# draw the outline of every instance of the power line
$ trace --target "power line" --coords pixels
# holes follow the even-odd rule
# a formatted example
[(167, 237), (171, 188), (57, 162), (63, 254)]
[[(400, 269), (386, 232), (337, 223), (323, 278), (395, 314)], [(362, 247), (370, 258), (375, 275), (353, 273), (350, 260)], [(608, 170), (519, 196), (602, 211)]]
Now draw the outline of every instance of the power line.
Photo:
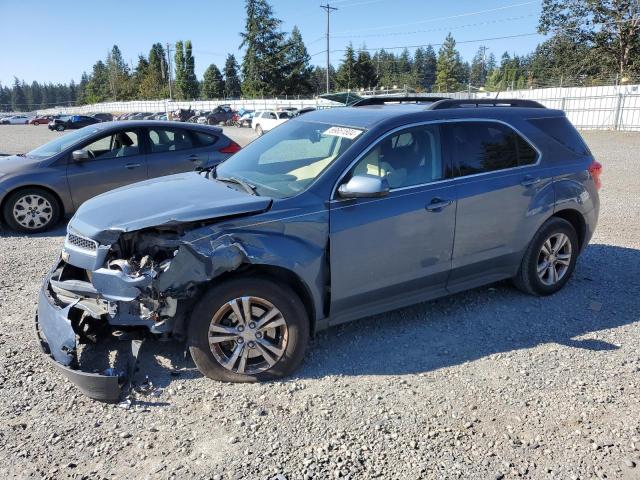
[[(478, 43), (488, 41), (508, 39), (532, 36), (543, 35), (537, 32), (527, 33), (504, 36), (486, 38), (469, 40), (456, 41), (456, 44)], [(366, 48), (362, 48), (359, 50), (370, 51), (387, 50), (408, 49), (421, 48), (429, 46), (442, 46), (444, 43), (431, 43), (427, 44), (386, 47)], [(338, 52), (345, 52), (345, 49), (340, 49), (336, 50), (332, 50), (331, 53)], [(313, 56), (327, 52), (323, 51), (310, 56)]]
[(503, 10), (540, 3), (540, 0), (533, 0), (525, 2), (477, 11), (441, 17), (436, 17), (425, 20), (414, 22), (368, 28), (341, 32), (337, 32), (337, 34), (361, 32), (376, 30), (382, 30), (392, 28), (409, 26), (426, 23), (439, 22), (439, 21), (465, 17), (479, 15), (486, 13), (490, 13)]
[(480, 26), (506, 22), (514, 21), (535, 16), (535, 14), (528, 14), (526, 15), (489, 20), (456, 26), (450, 26), (428, 29), (424, 29), (409, 31), (390, 32), (358, 35), (334, 35), (333, 38), (358, 38), (381, 37), (397, 36), (418, 34), (419, 33), (426, 33), (440, 31), (448, 31), (460, 29)]

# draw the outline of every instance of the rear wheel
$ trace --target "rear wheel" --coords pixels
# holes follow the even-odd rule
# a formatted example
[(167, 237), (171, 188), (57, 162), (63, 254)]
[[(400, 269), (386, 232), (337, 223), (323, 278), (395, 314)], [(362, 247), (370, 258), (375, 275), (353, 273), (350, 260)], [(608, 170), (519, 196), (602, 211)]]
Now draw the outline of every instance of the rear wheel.
[(188, 342), (191, 355), (199, 370), (206, 376), (215, 380), (235, 382), (252, 382), (280, 378), (293, 372), (302, 362), (309, 335), (309, 320), (302, 302), (292, 290), (285, 286), (265, 278), (242, 277), (228, 281), (214, 287), (206, 293), (194, 310), (189, 328)]
[(535, 295), (549, 295), (558, 291), (564, 286), (571, 276), (575, 267), (579, 250), (578, 238), (574, 228), (568, 221), (557, 217), (552, 217), (544, 223), (535, 235), (525, 253), (518, 273), (514, 279), (515, 285), (524, 292)]
[(57, 198), (48, 191), (38, 188), (28, 188), (14, 192), (10, 195), (5, 204), (3, 213), (6, 222), (14, 230), (31, 233), (36, 233), (44, 231), (48, 229), (57, 223), (61, 214), (61, 208)]
[(56, 126), (56, 131), (64, 131), (65, 129), (65, 127), (61, 125), (57, 125), (59, 126)]

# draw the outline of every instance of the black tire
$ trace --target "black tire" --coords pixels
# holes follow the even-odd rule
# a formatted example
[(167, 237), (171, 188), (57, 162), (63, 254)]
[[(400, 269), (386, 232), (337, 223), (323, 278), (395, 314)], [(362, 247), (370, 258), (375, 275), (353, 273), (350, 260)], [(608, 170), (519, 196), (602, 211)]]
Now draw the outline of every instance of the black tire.
[[(290, 288), (267, 278), (246, 276), (229, 280), (214, 286), (206, 292), (194, 309), (189, 326), (188, 343), (190, 353), (197, 367), (203, 375), (214, 380), (229, 382), (247, 382), (266, 381), (285, 377), (297, 369), (303, 359), (309, 337), (309, 319), (301, 300)], [(242, 297), (259, 297), (268, 301), (279, 310), (285, 320), (288, 339), (282, 356), (273, 366), (261, 372), (253, 373), (240, 373), (224, 368), (216, 358), (209, 344), (209, 330), (213, 317), (227, 302)]]
[(57, 125), (59, 126), (56, 126), (55, 130), (61, 132), (65, 130), (65, 127), (61, 125)]
[[(544, 296), (553, 294), (560, 290), (567, 282), (570, 278), (574, 270), (579, 252), (579, 246), (578, 237), (574, 228), (571, 223), (561, 218), (555, 217), (550, 217), (540, 228), (536, 233), (530, 243), (523, 257), (520, 268), (517, 274), (513, 279), (514, 285), (523, 292), (533, 295), (540, 296)], [(538, 274), (538, 263), (542, 255), (541, 250), (545, 241), (551, 237), (558, 234), (565, 234), (568, 238), (571, 250), (571, 254), (568, 267), (565, 273), (556, 283), (549, 285), (544, 283)]]
[(260, 125), (257, 125), (255, 129), (256, 132), (258, 136), (261, 136), (265, 133)]
[[(46, 190), (34, 187), (35, 188), (27, 188), (18, 190), (10, 194), (4, 205), (3, 212), (4, 219), (10, 228), (16, 231), (31, 233), (38, 233), (47, 230), (59, 222), (62, 212), (61, 205), (57, 198), (53, 194)], [(50, 216), (47, 222), (41, 225), (36, 226), (35, 221), (33, 229), (21, 224), (14, 216), (14, 208), (19, 201), (24, 198), (30, 196), (37, 196), (42, 198), (49, 202), (50, 208), (45, 208), (47, 216)]]

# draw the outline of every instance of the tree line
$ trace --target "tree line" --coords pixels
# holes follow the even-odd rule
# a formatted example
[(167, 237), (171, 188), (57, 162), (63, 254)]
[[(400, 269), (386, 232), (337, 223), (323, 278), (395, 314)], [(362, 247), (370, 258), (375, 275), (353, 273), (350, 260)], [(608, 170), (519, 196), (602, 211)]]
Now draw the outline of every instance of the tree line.
[[(551, 36), (528, 55), (501, 54), (500, 61), (482, 44), (470, 62), (463, 61), (452, 35), (448, 35), (437, 50), (431, 45), (397, 53), (383, 49), (372, 51), (364, 45), (356, 49), (350, 43), (344, 50), (338, 67), (328, 66), (332, 91), (404, 88), (424, 92), (453, 92), (463, 90), (487, 90), (492, 91), (562, 85), (595, 85), (629, 81), (640, 74), (640, 2), (609, 0), (543, 0), (542, 12), (537, 31)], [(221, 70), (215, 63), (208, 66), (201, 80), (195, 75), (195, 57), (191, 40), (179, 41), (169, 51), (160, 43), (153, 44), (148, 54), (139, 56), (135, 67), (126, 63), (118, 46), (114, 45), (104, 60), (98, 60), (89, 73), (83, 73), (79, 83), (59, 84), (26, 83), (16, 78), (11, 86), (0, 86), (0, 110), (32, 110), (58, 105), (81, 104), (142, 99), (192, 99), (249, 98), (283, 96), (312, 96), (325, 92), (326, 68), (313, 65), (299, 29), (295, 25), (290, 33), (285, 33), (268, 0), (245, 0), (246, 18), (244, 31), (240, 33), (244, 56), (239, 64), (234, 54), (228, 55)]]

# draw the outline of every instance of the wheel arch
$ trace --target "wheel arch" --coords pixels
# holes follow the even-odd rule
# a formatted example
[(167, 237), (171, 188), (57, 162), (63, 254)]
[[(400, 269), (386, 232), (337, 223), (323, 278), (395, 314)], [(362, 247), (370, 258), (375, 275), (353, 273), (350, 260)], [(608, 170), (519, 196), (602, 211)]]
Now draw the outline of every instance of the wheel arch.
[(551, 216), (561, 218), (569, 222), (574, 228), (578, 237), (579, 247), (580, 252), (584, 248), (585, 244), (586, 231), (587, 227), (586, 222), (582, 214), (578, 210), (572, 209), (562, 209), (564, 210), (557, 211)]

